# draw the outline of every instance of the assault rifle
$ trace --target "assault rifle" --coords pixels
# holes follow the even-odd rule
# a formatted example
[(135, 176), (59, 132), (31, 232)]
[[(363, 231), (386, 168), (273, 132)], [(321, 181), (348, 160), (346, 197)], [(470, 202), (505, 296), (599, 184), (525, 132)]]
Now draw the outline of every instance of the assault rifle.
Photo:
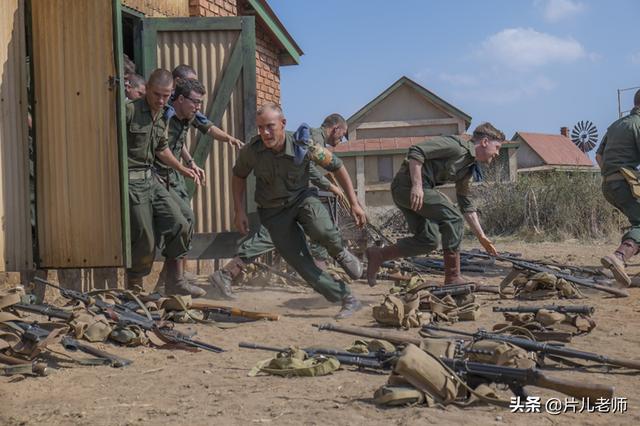
[(45, 280), (36, 277), (34, 280), (42, 284), (58, 289), (63, 297), (73, 300), (81, 301), (86, 305), (93, 305), (106, 317), (124, 327), (134, 325), (139, 327), (146, 331), (152, 331), (161, 339), (167, 343), (184, 345), (214, 352), (225, 352), (222, 348), (203, 342), (194, 339), (174, 329), (169, 328), (166, 323), (159, 323), (140, 314), (122, 305), (108, 303), (98, 298), (93, 298), (86, 294), (57, 286)]
[(570, 274), (564, 273), (535, 263), (519, 260), (511, 257), (499, 256), (494, 257), (489, 255), (485, 255), (480, 253), (474, 253), (474, 256), (478, 257), (493, 258), (511, 263), (514, 269), (501, 284), (501, 288), (507, 285), (517, 276), (517, 272), (524, 271), (529, 271), (535, 273), (544, 272), (566, 280), (577, 285), (609, 293), (619, 297), (628, 297), (628, 292), (624, 290), (604, 285), (597, 284), (588, 279), (576, 277)]
[[(360, 354), (329, 349), (317, 348), (304, 348), (302, 350), (310, 357), (317, 355), (331, 356), (335, 358), (342, 364), (384, 370), (392, 368), (392, 365), (399, 352), (393, 352), (389, 353), (384, 351), (365, 354)], [(241, 342), (238, 346), (242, 348), (264, 350), (274, 352), (287, 352), (290, 348), (281, 348), (273, 347), (251, 343)]]
[(73, 314), (66, 310), (64, 310), (52, 305), (44, 304), (39, 305), (23, 304), (19, 303), (11, 306), (11, 308), (16, 310), (39, 314), (45, 316), (49, 318), (54, 318), (61, 319), (65, 321), (69, 321), (73, 318)]
[(117, 368), (126, 366), (132, 363), (132, 361), (128, 359), (120, 357), (94, 347), (78, 341), (70, 336), (64, 336), (61, 341), (62, 346), (67, 350), (72, 351), (81, 351), (89, 354), (104, 362), (104, 364)]
[(604, 355), (568, 348), (563, 346), (537, 342), (529, 339), (514, 336), (488, 332), (488, 331), (481, 329), (474, 333), (464, 332), (450, 328), (440, 327), (429, 324), (422, 327), (422, 330), (427, 332), (440, 331), (471, 337), (475, 340), (492, 340), (506, 342), (522, 348), (528, 351), (536, 352), (539, 356), (543, 357), (546, 355), (553, 357), (572, 358), (582, 359), (612, 366), (623, 367), (631, 369), (640, 370), (640, 361), (612, 358)]
[(482, 383), (490, 382), (506, 384), (516, 396), (527, 397), (523, 386), (533, 386), (554, 390), (576, 398), (587, 398), (591, 401), (595, 401), (599, 398), (610, 399), (613, 395), (614, 387), (598, 384), (590, 384), (582, 382), (566, 380), (547, 376), (538, 369), (534, 368), (525, 369), (499, 366), (457, 359), (441, 358), (442, 362), (459, 375), (463, 377), (469, 386), (473, 388)]
[(543, 306), (523, 306), (501, 307), (493, 307), (493, 312), (505, 312), (528, 313), (536, 313), (541, 310), (545, 310), (555, 312), (566, 314), (573, 314), (592, 315), (595, 311), (594, 307), (583, 305), (570, 306), (560, 305), (545, 305)]

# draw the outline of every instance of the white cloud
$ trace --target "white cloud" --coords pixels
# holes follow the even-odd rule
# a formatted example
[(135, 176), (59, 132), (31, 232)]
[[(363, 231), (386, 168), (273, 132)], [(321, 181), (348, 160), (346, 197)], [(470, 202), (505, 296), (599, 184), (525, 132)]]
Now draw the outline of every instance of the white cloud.
[(634, 65), (640, 65), (640, 52), (634, 52), (636, 53), (632, 53), (629, 57), (631, 61)]
[(476, 76), (467, 74), (462, 74), (448, 73), (440, 73), (439, 78), (443, 81), (453, 85), (460, 86), (474, 86), (478, 84), (478, 80)]
[(537, 0), (535, 4), (542, 6), (544, 19), (549, 22), (555, 23), (567, 18), (570, 18), (583, 11), (585, 8), (584, 4), (578, 1), (572, 0)]
[(500, 64), (516, 69), (524, 69), (541, 66), (551, 63), (560, 62), (572, 62), (587, 56), (587, 52), (579, 42), (572, 38), (562, 38), (550, 34), (542, 33), (530, 28), (510, 28), (501, 31), (491, 36), (483, 42), (480, 51), (481, 56), (490, 58)]

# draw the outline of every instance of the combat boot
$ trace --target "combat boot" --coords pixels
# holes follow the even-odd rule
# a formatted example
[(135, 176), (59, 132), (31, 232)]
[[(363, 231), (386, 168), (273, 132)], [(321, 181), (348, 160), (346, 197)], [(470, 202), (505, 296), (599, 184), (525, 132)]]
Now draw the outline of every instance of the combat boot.
[(370, 247), (366, 249), (367, 263), (367, 279), (369, 286), (373, 287), (377, 284), (376, 277), (379, 269), (384, 261), (391, 260), (398, 258), (403, 257), (402, 253), (396, 243), (394, 245), (382, 247)]
[(184, 278), (184, 264), (181, 259), (170, 259), (165, 259), (166, 271), (165, 295), (169, 296), (172, 295), (189, 295), (193, 298), (203, 297), (206, 293), (206, 291), (199, 287), (191, 284)]
[(127, 273), (125, 277), (125, 286), (126, 290), (137, 292), (139, 292), (143, 290), (143, 278), (141, 277), (132, 277)]
[(245, 264), (239, 257), (235, 257), (221, 269), (216, 271), (209, 276), (208, 279), (212, 286), (214, 291), (213, 297), (222, 297), (223, 299), (232, 300), (237, 298), (232, 291), (232, 284), (235, 279), (244, 269)]
[(358, 258), (346, 249), (343, 249), (335, 258), (336, 262), (341, 266), (350, 278), (356, 280), (361, 278), (363, 273), (363, 268), (361, 263)]
[(631, 284), (631, 280), (625, 271), (626, 265), (626, 261), (639, 252), (639, 246), (635, 241), (628, 239), (623, 241), (615, 251), (613, 255), (608, 255), (601, 258), (601, 262), (604, 267), (609, 269), (618, 283), (628, 288)]
[(363, 307), (363, 306), (359, 300), (355, 296), (351, 295), (343, 296), (342, 303), (342, 307), (340, 311), (334, 318), (337, 319), (342, 319), (353, 316), (352, 315)]
[(471, 281), (461, 275), (460, 268), (460, 252), (452, 250), (443, 250), (444, 264), (444, 270), (445, 276), (444, 281), (444, 285), (452, 285), (467, 284), (471, 282)]

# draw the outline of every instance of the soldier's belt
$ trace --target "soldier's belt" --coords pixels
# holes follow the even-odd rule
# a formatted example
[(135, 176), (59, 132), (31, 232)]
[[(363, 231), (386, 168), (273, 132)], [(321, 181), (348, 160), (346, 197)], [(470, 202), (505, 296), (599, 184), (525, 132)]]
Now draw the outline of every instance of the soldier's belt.
[(150, 169), (147, 169), (143, 170), (129, 170), (129, 179), (130, 181), (135, 180), (141, 180), (150, 179), (152, 174), (151, 170)]

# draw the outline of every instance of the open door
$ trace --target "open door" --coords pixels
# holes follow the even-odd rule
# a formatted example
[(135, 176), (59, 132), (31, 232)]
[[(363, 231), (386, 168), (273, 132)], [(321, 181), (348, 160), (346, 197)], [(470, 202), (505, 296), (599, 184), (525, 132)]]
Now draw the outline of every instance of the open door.
[[(193, 66), (207, 90), (203, 110), (214, 124), (234, 136), (246, 140), (255, 134), (256, 88), (256, 64), (255, 17), (237, 17), (205, 18), (147, 18), (143, 20), (143, 64), (146, 78), (154, 68), (160, 67), (170, 70), (183, 63)], [(228, 233), (233, 227), (233, 208), (231, 192), (231, 170), (238, 152), (226, 143), (213, 141), (209, 136), (203, 136), (197, 132), (192, 132), (188, 144), (196, 163), (207, 172), (207, 185), (196, 190), (191, 186), (194, 196), (192, 203), (196, 217), (196, 234), (207, 234), (207, 238), (221, 238), (220, 233)], [(219, 244), (215, 254), (208, 253), (206, 257), (229, 257), (235, 248), (225, 249)], [(235, 244), (238, 234), (231, 242)]]
[(25, 9), (23, 0), (3, 0), (0, 10), (0, 220), (0, 271), (21, 271), (33, 269), (33, 254), (30, 206), (27, 109), (27, 56), (25, 30)]
[(36, 157), (36, 192), (38, 264), (43, 268), (124, 266), (129, 262), (129, 240), (127, 183), (126, 164), (126, 140), (121, 136), (124, 130), (122, 101), (124, 96), (121, 59), (120, 0), (31, 0), (32, 71)]

